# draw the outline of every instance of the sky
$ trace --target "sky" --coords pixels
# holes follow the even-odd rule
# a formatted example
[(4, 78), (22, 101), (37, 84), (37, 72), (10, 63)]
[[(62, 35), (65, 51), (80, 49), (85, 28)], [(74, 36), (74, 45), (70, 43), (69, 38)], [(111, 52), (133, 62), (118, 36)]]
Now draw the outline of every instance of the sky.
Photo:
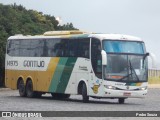
[[(156, 63), (156, 67), (160, 69), (160, 13), (160, 0), (0, 0), (0, 3), (5, 4), (14, 4), (14, 3), (23, 5), (26, 9), (32, 9), (36, 10), (45, 14), (48, 14), (57, 17), (61, 17), (62, 21), (63, 24), (72, 22), (75, 27), (81, 30), (85, 31), (103, 33), (115, 33), (131, 35), (139, 37), (144, 41), (146, 45), (147, 51), (155, 55)], [(150, 63), (152, 63), (150, 57), (149, 59)], [(148, 66), (152, 67), (151, 64)]]

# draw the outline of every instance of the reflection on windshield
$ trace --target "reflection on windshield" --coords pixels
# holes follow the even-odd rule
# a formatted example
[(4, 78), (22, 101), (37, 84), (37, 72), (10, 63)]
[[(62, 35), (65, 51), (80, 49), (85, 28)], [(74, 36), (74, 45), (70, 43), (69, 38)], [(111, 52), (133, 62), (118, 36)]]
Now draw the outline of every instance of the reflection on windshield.
[(114, 41), (116, 40), (112, 41), (114, 40), (111, 41), (107, 40), (103, 42), (103, 47), (106, 52), (122, 53), (129, 53), (140, 54), (144, 54), (143, 43), (141, 42), (137, 42), (127, 41), (123, 42), (125, 41)]
[(111, 80), (128, 81), (145, 81), (147, 77), (147, 61), (146, 59), (143, 66), (143, 55), (131, 55), (115, 54), (107, 54), (108, 63), (104, 73), (105, 73), (104, 78), (107, 79)]

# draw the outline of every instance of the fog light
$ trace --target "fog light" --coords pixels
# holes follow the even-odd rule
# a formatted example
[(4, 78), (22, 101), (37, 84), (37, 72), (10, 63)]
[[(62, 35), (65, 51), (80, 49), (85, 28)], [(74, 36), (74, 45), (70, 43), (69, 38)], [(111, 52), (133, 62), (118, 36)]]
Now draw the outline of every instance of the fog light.
[(140, 90), (146, 90), (147, 88), (147, 86), (143, 87), (141, 87)]

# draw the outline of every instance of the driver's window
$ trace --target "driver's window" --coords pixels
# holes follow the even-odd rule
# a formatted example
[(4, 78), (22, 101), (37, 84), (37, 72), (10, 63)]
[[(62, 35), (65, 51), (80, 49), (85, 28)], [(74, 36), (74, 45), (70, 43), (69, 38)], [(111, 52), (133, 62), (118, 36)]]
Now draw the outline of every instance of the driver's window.
[(95, 74), (98, 78), (102, 78), (102, 63), (101, 48), (101, 44), (100, 40), (93, 38), (92, 37), (91, 46), (91, 57), (92, 67)]

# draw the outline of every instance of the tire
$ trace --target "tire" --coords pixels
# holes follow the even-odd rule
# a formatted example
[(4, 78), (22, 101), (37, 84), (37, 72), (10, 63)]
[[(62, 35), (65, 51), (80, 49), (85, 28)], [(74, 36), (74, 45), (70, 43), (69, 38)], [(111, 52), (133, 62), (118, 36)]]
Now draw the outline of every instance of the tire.
[(124, 104), (125, 100), (125, 98), (119, 98), (118, 100), (119, 104)]
[(26, 91), (27, 97), (31, 98), (36, 97), (36, 95), (34, 91), (33, 90), (33, 84), (31, 80), (30, 79), (27, 83), (26, 87)]
[(25, 82), (21, 79), (18, 84), (19, 94), (21, 97), (26, 97), (26, 91), (24, 83)]
[(66, 94), (58, 93), (51, 93), (52, 97), (55, 99), (68, 99), (70, 96), (70, 94)]
[(82, 101), (85, 103), (89, 102), (89, 96), (87, 94), (87, 88), (85, 83), (83, 83), (82, 88)]

